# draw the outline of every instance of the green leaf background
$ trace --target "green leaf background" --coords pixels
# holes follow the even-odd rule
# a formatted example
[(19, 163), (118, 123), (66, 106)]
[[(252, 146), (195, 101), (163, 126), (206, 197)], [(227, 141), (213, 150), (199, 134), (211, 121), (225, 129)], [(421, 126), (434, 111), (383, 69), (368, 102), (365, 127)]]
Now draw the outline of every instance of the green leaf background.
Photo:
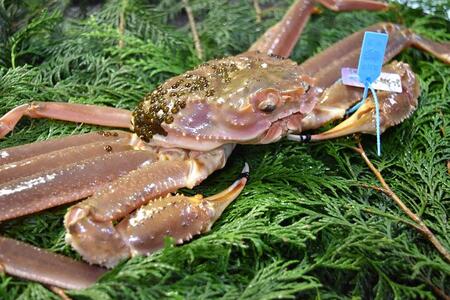
[[(359, 155), (349, 149), (356, 144), (353, 136), (332, 141), (306, 145), (286, 141), (264, 146), (238, 146), (224, 169), (215, 173), (194, 190), (208, 195), (221, 190), (233, 181), (245, 161), (250, 162), (251, 180), (239, 198), (227, 209), (211, 231), (182, 246), (166, 248), (148, 257), (137, 257), (123, 262), (89, 289), (67, 292), (73, 299), (290, 299), (435, 299), (434, 288), (450, 295), (450, 266), (422, 236), (408, 225), (409, 220), (387, 196), (363, 186), (378, 184)], [(110, 106), (131, 109), (158, 84), (199, 64), (181, 2), (177, 0), (147, 1), (0, 0), (0, 116), (17, 105), (33, 101), (62, 101)], [(450, 183), (447, 165), (450, 158), (450, 68), (427, 54), (414, 49), (408, 49), (396, 58), (411, 64), (420, 79), (422, 91), (419, 108), (410, 119), (382, 135), (383, 156), (377, 158), (375, 140), (371, 135), (361, 139), (368, 154), (392, 188), (409, 207), (422, 218), (446, 248), (450, 250), (450, 228), (448, 223), (450, 202)], [(393, 3), (388, 11), (335, 13), (322, 8), (322, 13), (312, 17), (291, 58), (300, 62), (355, 31), (377, 22), (388, 21), (405, 24), (416, 32), (436, 41), (450, 41), (449, 5), (447, 1), (418, 0)], [(207, 59), (238, 54), (246, 50), (253, 41), (280, 18), (292, 0), (260, 0), (263, 10), (263, 21), (257, 24), (251, 0), (190, 0)], [(63, 215), (68, 207), (60, 207), (46, 212), (0, 224), (0, 233), (58, 253), (80, 258), (64, 243)], [(23, 119), (13, 133), (0, 142), (0, 148), (61, 136), (99, 130), (99, 127), (47, 120)], [(23, 281), (3, 274), (0, 278), (0, 299), (58, 299), (41, 284)], [(126, 18), (125, 47), (119, 49), (118, 16), (124, 10)]]

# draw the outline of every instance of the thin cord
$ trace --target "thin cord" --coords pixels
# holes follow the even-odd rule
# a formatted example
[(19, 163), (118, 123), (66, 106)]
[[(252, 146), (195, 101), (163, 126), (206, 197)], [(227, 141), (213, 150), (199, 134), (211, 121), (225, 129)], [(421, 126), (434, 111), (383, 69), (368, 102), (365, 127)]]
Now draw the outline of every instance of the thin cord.
[(381, 142), (380, 123), (380, 117), (379, 104), (377, 96), (375, 91), (372, 86), (369, 86), (370, 89), (373, 96), (374, 101), (375, 105), (376, 113), (376, 126), (377, 146), (377, 152), (378, 156), (381, 156)]
[(346, 114), (349, 115), (353, 113), (362, 106), (365, 102), (367, 98), (369, 89), (370, 89), (371, 93), (372, 93), (375, 105), (376, 115), (376, 126), (377, 148), (377, 152), (378, 156), (381, 156), (381, 143), (380, 122), (380, 117), (379, 104), (377, 96), (375, 91), (371, 85), (367, 82), (365, 84), (362, 100), (351, 108), (347, 110)]
[(363, 96), (361, 100), (356, 104), (352, 107), (350, 108), (346, 111), (346, 115), (349, 115), (353, 113), (363, 105), (368, 95), (369, 86), (370, 85), (366, 84), (364, 90)]

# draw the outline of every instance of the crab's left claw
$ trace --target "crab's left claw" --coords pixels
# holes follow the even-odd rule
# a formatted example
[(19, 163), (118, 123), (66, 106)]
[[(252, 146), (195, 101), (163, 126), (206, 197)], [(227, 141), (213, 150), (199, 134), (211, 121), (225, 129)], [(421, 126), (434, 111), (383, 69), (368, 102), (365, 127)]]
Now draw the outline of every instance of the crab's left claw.
[[(399, 74), (402, 80), (403, 93), (385, 92), (378, 92), (378, 99), (380, 107), (380, 131), (383, 132), (388, 128), (396, 125), (400, 123), (411, 115), (417, 107), (418, 103), (417, 100), (420, 94), (420, 89), (418, 81), (408, 65), (401, 62), (394, 62), (384, 68), (385, 71)], [(288, 139), (296, 141), (317, 141), (330, 139), (344, 136), (356, 133), (376, 134), (375, 109), (375, 104), (371, 95), (350, 117), (333, 128), (320, 134), (310, 135), (288, 135)]]

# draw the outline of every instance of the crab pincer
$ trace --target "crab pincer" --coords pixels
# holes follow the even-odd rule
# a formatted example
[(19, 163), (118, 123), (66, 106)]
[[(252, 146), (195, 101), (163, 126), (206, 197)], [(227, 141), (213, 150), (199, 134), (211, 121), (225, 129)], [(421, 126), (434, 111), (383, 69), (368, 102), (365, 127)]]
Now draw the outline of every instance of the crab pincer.
[(246, 163), (240, 176), (230, 187), (218, 194), (205, 198), (201, 194), (190, 197), (180, 194), (173, 195), (168, 193), (155, 199), (150, 199), (148, 203), (124, 218), (114, 227), (111, 220), (102, 221), (100, 216), (96, 216), (91, 207), (77, 205), (71, 208), (65, 217), (65, 225), (67, 229), (66, 239), (83, 257), (88, 262), (109, 267), (113, 267), (121, 260), (130, 256), (141, 255), (148, 255), (159, 249), (163, 248), (165, 236), (173, 238), (176, 244), (181, 244), (192, 239), (194, 235), (208, 232), (213, 224), (217, 220), (228, 205), (240, 194), (248, 179), (249, 168)]
[[(169, 194), (153, 200), (122, 220), (115, 228), (117, 234), (121, 236), (131, 256), (144, 254), (148, 255), (164, 247), (164, 241), (166, 237), (172, 237), (177, 245), (191, 240), (195, 235), (207, 232), (231, 202), (236, 199), (245, 186), (249, 175), (249, 168), (246, 163), (240, 175), (233, 184), (223, 191), (215, 195), (205, 198), (201, 195), (196, 195), (191, 197), (180, 194), (173, 195)], [(26, 279), (37, 281), (54, 286), (71, 289), (83, 289), (93, 284), (107, 271), (102, 268), (86, 264), (6, 237), (0, 237), (0, 267), (10, 274)], [(70, 237), (70, 239), (75, 240), (87, 234), (79, 223), (67, 224)], [(123, 258), (119, 252), (115, 257), (111, 252), (112, 258), (104, 265), (111, 266)], [(71, 221), (66, 219), (66, 223)]]
[(152, 201), (147, 205), (142, 207), (134, 213), (126, 218), (116, 227), (123, 237), (127, 237), (127, 241), (132, 255), (147, 255), (163, 247), (164, 245), (164, 237), (169, 236), (173, 238), (176, 244), (181, 244), (192, 239), (194, 235), (204, 233), (209, 231), (214, 223), (221, 215), (225, 209), (240, 193), (248, 180), (249, 168), (246, 163), (239, 178), (232, 185), (225, 190), (215, 195), (205, 198), (200, 194), (190, 197), (180, 194), (172, 195), (168, 195)]

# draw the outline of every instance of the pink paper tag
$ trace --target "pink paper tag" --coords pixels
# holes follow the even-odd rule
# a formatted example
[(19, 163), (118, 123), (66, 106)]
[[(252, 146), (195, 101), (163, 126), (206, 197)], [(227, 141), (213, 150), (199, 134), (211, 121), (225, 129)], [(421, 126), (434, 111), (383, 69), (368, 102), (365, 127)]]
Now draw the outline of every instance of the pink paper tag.
[[(379, 90), (401, 93), (402, 91), (401, 78), (398, 74), (392, 73), (387, 73), (381, 72), (380, 76), (374, 81), (371, 85), (374, 89)], [(359, 81), (359, 77), (357, 73), (357, 69), (351, 68), (342, 68), (341, 71), (342, 80), (345, 85), (360, 87), (364, 87), (363, 83)]]

